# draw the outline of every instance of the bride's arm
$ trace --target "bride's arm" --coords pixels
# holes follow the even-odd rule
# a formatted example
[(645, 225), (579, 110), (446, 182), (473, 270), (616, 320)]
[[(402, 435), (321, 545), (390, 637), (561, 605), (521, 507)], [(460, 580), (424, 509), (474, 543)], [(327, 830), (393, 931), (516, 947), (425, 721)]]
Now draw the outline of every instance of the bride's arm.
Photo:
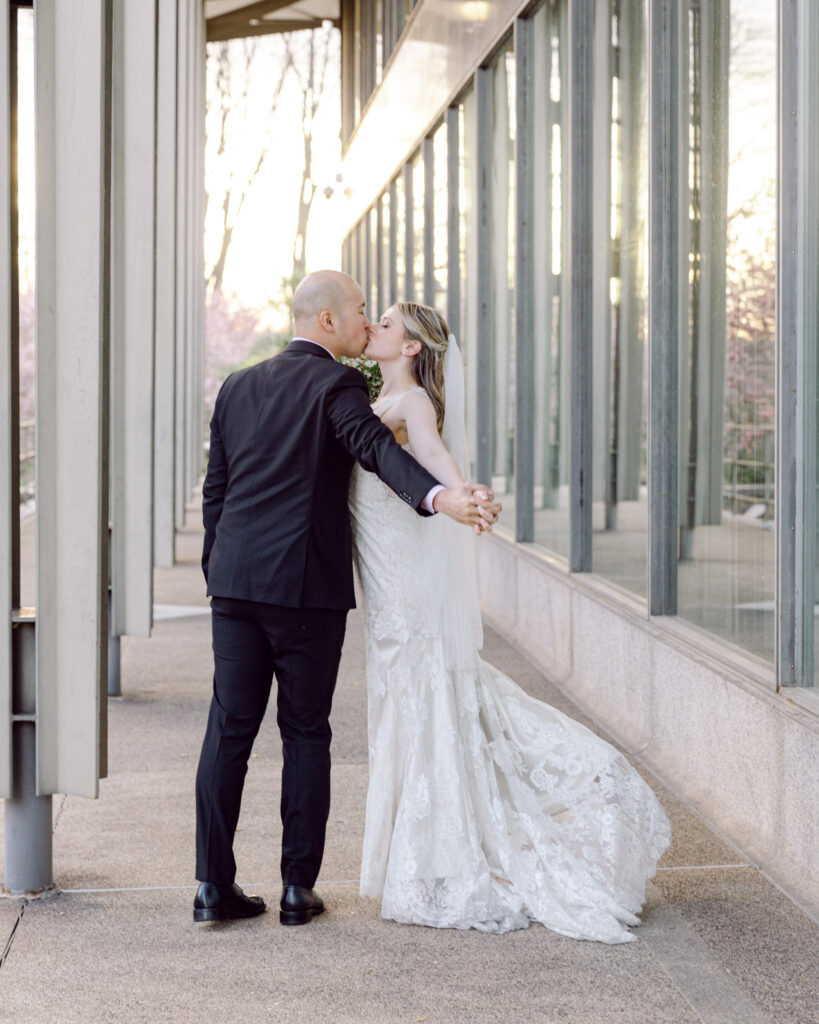
[(457, 487), (465, 482), (457, 464), (443, 444), (438, 433), (434, 407), (428, 396), (420, 392), (410, 392), (400, 399), (400, 414), (403, 418), (412, 452), (417, 461), (429, 472), (449, 488)]

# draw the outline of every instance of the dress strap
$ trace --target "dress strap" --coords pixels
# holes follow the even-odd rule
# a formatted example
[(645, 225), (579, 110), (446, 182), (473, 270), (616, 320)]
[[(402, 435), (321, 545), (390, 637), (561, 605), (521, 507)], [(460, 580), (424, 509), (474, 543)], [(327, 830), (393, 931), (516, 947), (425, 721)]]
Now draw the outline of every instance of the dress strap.
[(417, 392), (426, 393), (424, 388), (420, 386), (416, 386), (391, 396), (382, 401), (377, 401), (372, 407), (374, 412), (377, 411), (377, 415), (381, 416), (385, 413), (401, 398), (408, 393)]

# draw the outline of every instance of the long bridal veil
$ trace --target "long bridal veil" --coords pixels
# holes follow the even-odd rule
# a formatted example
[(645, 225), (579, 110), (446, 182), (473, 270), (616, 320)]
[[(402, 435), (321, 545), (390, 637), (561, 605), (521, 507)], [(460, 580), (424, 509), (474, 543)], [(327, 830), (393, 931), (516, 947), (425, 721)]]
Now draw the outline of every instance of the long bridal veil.
[[(424, 559), (427, 575), (426, 592), (436, 604), (434, 615), (440, 617), (440, 635), (446, 638), (447, 667), (456, 670), (473, 669), (477, 663), (477, 654), (484, 644), (479, 600), (475, 545), (480, 540), (472, 532), (445, 516), (437, 516), (430, 525)], [(466, 435), (464, 363), (455, 338), (450, 334), (444, 363), (445, 415), (441, 436), (443, 443), (458, 465), (464, 479), (469, 479), (469, 464)]]

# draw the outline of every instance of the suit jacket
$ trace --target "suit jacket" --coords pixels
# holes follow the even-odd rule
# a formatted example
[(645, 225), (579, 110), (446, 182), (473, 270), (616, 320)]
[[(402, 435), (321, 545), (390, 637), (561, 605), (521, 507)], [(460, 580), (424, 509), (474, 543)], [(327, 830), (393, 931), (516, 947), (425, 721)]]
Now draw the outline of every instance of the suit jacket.
[(355, 606), (351, 551), (351, 528), (348, 509), (348, 487), (354, 460), (377, 475), (418, 512), (426, 493), (439, 482), (397, 444), (391, 432), (369, 409), (367, 384), (359, 371), (335, 361), (327, 351), (307, 341), (295, 340), (279, 355), (229, 376), (219, 391), (211, 424), (210, 456), (203, 491), (204, 546), (202, 564), (210, 595), (295, 607), (350, 608)]

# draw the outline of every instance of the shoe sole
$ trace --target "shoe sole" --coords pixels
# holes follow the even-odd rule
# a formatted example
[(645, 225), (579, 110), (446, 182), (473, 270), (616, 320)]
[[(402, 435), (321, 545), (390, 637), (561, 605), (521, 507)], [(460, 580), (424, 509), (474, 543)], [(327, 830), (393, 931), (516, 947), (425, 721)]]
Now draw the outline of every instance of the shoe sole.
[(323, 913), (324, 908), (319, 909), (313, 909), (298, 911), (280, 911), (280, 924), (288, 926), (302, 925), (309, 923), (313, 917), (317, 916)]
[(262, 908), (256, 912), (250, 913), (234, 913), (228, 912), (219, 908), (196, 908), (193, 912), (193, 917), (194, 923), (200, 923), (230, 920), (235, 920), (250, 919), (263, 913), (266, 908)]

